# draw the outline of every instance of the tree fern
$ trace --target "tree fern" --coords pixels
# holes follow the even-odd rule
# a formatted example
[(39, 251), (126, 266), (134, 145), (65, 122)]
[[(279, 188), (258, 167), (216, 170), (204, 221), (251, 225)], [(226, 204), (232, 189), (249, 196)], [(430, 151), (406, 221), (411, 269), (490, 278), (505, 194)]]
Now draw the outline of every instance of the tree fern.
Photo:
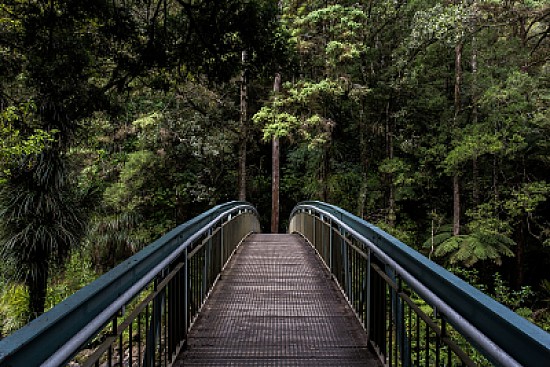
[(499, 265), (502, 263), (502, 257), (513, 257), (515, 253), (509, 248), (515, 245), (514, 241), (505, 235), (492, 231), (478, 227), (473, 231), (462, 235), (452, 236), (452, 225), (446, 225), (441, 227), (441, 231), (424, 242), (424, 247), (429, 247), (434, 246), (433, 255), (438, 258), (443, 258), (451, 265), (460, 264), (469, 268), (480, 261), (491, 261)]

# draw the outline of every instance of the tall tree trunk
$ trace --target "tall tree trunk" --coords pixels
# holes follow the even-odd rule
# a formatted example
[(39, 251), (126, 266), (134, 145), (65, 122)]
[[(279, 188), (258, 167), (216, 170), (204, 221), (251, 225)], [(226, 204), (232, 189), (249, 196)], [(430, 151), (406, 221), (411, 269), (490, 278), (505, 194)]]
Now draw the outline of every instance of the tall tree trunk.
[[(461, 94), (462, 72), (462, 55), (463, 45), (462, 41), (460, 41), (455, 47), (455, 75), (454, 98), (454, 113), (452, 135), (454, 136), (458, 128), (458, 119), (461, 108)], [(452, 185), (453, 189), (453, 235), (458, 236), (460, 233), (460, 186), (459, 169), (457, 166), (453, 175)]]
[[(279, 225), (279, 190), (280, 168), (280, 159), (279, 138), (275, 136), (272, 141), (272, 207), (271, 230), (272, 233), (278, 233)], [(273, 90), (274, 91), (275, 99), (277, 98), (281, 88), (281, 76), (278, 72), (275, 77), (274, 85)]]
[(271, 230), (272, 233), (278, 233), (279, 221), (279, 191), (280, 169), (280, 157), (279, 138), (275, 136), (272, 141), (272, 207)]
[(472, 196), (473, 204), (476, 209), (476, 211), (480, 203), (479, 177), (479, 168), (477, 156), (473, 156), (472, 167), (472, 181), (473, 179), (472, 188)]
[[(478, 106), (477, 108), (478, 100), (478, 66), (477, 59), (478, 53), (476, 32), (477, 30), (477, 5), (475, 0), (471, 8), (473, 9), (471, 30), (472, 38), (471, 44), (472, 44), (471, 66), (472, 74), (472, 83), (471, 87), (472, 99), (471, 101), (472, 105), (472, 124), (477, 126), (478, 120)], [(472, 161), (472, 194), (473, 204), (476, 209), (480, 202), (479, 181), (479, 170), (477, 154), (475, 154)]]
[(362, 181), (360, 190), (357, 211), (357, 215), (362, 218), (364, 218), (365, 203), (367, 194), (368, 186), (367, 184), (368, 180), (368, 148), (367, 135), (364, 114), (364, 105), (362, 100), (362, 103), (360, 113), (359, 124), (360, 140)]
[(242, 50), (242, 68), (240, 92), (240, 128), (238, 174), (239, 200), (246, 201), (246, 192), (247, 170), (246, 164), (247, 156), (248, 123), (247, 114), (248, 97), (247, 92), (247, 73), (248, 71), (246, 66), (247, 60), (247, 52)]
[(518, 289), (523, 285), (524, 279), (524, 258), (525, 244), (526, 222), (527, 218), (524, 219), (526, 220), (522, 219), (519, 230), (519, 234), (515, 251), (516, 269), (516, 275), (514, 281), (514, 286)]
[[(387, 220), (389, 225), (393, 227), (395, 224), (396, 217), (395, 210), (395, 199), (394, 176), (392, 172), (387, 175), (389, 191), (388, 206), (388, 211)], [(386, 124), (385, 128), (386, 132), (386, 142), (387, 158), (391, 160), (394, 158), (393, 135), (394, 128), (391, 122), (390, 111), (390, 100), (388, 100), (386, 107)]]
[(458, 172), (453, 175), (453, 235), (457, 237), (460, 233), (460, 184)]

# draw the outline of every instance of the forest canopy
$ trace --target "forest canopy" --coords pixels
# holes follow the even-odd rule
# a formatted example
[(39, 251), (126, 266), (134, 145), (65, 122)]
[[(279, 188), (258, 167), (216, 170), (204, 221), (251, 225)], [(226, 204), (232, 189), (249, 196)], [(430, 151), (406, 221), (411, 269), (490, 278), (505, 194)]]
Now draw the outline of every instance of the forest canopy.
[[(544, 0), (291, 1), (81, 0), (68, 1), (4, 0), (0, 6), (0, 315), (0, 336), (11, 332), (171, 229), (218, 203), (241, 198), (253, 203), (262, 215), (262, 228), (268, 228), (271, 209), (271, 140), (280, 140), (280, 177), (281, 232), (292, 207), (301, 200), (312, 199), (330, 202), (374, 223), (541, 326), (550, 330), (550, 204), (550, 1)], [(281, 78), (280, 91), (273, 92), (275, 75)]]

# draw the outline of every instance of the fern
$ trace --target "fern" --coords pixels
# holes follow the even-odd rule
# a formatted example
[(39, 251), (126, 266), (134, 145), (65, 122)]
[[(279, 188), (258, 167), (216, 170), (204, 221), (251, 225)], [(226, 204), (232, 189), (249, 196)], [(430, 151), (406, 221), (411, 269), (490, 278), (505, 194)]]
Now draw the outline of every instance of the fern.
[(510, 248), (515, 245), (515, 242), (507, 236), (477, 227), (474, 232), (456, 236), (452, 236), (452, 226), (446, 225), (441, 227), (441, 231), (424, 242), (423, 246), (429, 248), (433, 245), (435, 248), (433, 255), (438, 258), (445, 258), (448, 263), (452, 265), (459, 264), (470, 267), (481, 261), (492, 261), (498, 265), (501, 265), (503, 257), (513, 257), (514, 253)]
[(426, 248), (430, 248), (433, 246), (432, 245), (437, 247), (447, 240), (452, 237), (452, 225), (442, 225), (439, 230), (437, 234), (434, 235), (429, 238), (423, 243), (423, 247)]

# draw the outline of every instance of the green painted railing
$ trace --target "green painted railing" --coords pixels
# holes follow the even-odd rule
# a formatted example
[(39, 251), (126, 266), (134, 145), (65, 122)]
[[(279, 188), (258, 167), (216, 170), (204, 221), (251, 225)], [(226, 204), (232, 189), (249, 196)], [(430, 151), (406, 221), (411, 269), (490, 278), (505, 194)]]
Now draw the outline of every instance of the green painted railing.
[(0, 341), (0, 367), (64, 366), (76, 357), (79, 366), (110, 365), (138, 365), (142, 366), (169, 365), (186, 341), (186, 335), (218, 275), (239, 243), (250, 233), (260, 231), (258, 217), (254, 207), (242, 202), (232, 202), (217, 206), (174, 229), (136, 254), (13, 334)]
[[(489, 364), (500, 366), (548, 366), (550, 359), (550, 335), (373, 225), (339, 208), (321, 202), (304, 202), (296, 207), (291, 216), (289, 231), (302, 234), (315, 248), (333, 274), (367, 332), (368, 338), (383, 362), (389, 366), (443, 366)], [(258, 214), (248, 203), (233, 202), (218, 206), (178, 227), (12, 335), (0, 341), (0, 367), (61, 366), (76, 360), (79, 366), (126, 365), (150, 366), (171, 364), (185, 343), (187, 334), (222, 269), (239, 243), (250, 233), (259, 231)]]
[(303, 202), (296, 206), (291, 215), (289, 232), (302, 234), (317, 250), (320, 256), (332, 272), (365, 328), (372, 344), (385, 364), (391, 366), (425, 366), (484, 365), (509, 366), (550, 366), (550, 334), (536, 326), (403, 243), (375, 226), (337, 207), (321, 202)]

